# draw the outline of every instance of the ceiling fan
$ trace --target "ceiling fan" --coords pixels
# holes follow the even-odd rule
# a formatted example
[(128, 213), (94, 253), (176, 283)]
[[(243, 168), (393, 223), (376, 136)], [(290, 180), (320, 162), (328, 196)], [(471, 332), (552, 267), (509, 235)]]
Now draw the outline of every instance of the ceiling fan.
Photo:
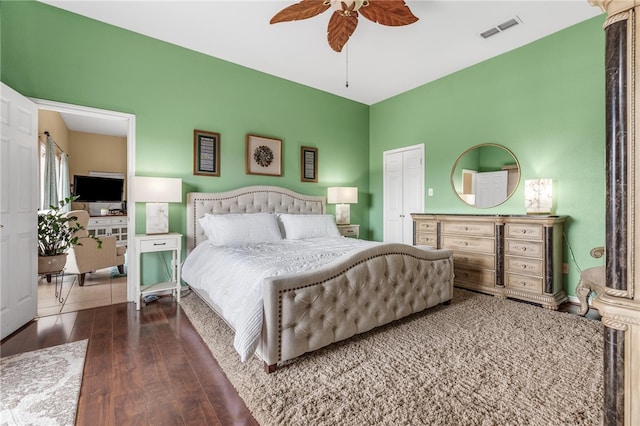
[(358, 23), (359, 14), (373, 22), (388, 26), (404, 26), (415, 22), (419, 19), (414, 15), (403, 0), (301, 0), (300, 2), (285, 8), (272, 17), (270, 24), (282, 22), (300, 20), (313, 17), (331, 8), (335, 9), (329, 21), (327, 38), (330, 46), (335, 52), (340, 52), (355, 30)]

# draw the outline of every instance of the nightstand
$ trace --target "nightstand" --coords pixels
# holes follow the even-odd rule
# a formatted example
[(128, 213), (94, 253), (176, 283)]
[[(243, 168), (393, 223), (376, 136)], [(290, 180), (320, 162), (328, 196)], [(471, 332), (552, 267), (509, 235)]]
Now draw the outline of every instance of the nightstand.
[[(135, 250), (137, 258), (136, 279), (137, 286), (136, 309), (140, 309), (141, 298), (146, 295), (163, 291), (171, 290), (177, 302), (180, 302), (180, 293), (181, 287), (180, 278), (181, 266), (180, 262), (181, 256), (181, 246), (182, 234), (176, 233), (170, 233), (166, 234), (143, 234), (135, 236)], [(161, 252), (164, 251), (172, 251), (171, 272), (171, 277), (170, 281), (157, 283), (153, 284), (141, 285), (141, 259), (143, 253)]]
[(347, 225), (337, 225), (339, 231), (342, 236), (355, 238), (359, 238), (359, 226), (361, 225), (353, 224), (349, 224)]

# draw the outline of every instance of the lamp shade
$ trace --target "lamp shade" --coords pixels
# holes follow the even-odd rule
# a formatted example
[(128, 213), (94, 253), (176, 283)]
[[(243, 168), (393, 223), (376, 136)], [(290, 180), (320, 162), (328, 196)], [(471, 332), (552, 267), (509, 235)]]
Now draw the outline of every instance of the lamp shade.
[(137, 202), (157, 202), (162, 203), (175, 202), (182, 203), (182, 180), (179, 178), (149, 177), (133, 176), (133, 200)]
[(330, 204), (353, 204), (358, 202), (358, 187), (329, 187), (327, 195), (327, 202)]

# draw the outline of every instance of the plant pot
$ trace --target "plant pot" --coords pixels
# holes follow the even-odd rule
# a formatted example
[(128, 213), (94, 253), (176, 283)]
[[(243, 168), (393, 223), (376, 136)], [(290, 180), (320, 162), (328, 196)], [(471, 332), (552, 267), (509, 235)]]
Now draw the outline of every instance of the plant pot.
[(63, 270), (67, 260), (67, 253), (51, 256), (38, 256), (38, 275), (50, 275), (55, 272), (58, 272)]

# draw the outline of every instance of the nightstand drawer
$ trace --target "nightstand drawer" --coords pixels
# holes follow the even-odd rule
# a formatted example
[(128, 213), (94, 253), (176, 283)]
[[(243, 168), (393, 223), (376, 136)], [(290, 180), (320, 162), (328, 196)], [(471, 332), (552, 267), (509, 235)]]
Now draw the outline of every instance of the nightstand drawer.
[(337, 226), (341, 236), (347, 237), (358, 238), (359, 236), (359, 225), (351, 224), (347, 225), (339, 225)]
[(157, 251), (172, 250), (176, 249), (179, 239), (171, 237), (165, 238), (158, 238), (146, 240), (140, 240), (140, 247), (143, 252), (150, 252)]

